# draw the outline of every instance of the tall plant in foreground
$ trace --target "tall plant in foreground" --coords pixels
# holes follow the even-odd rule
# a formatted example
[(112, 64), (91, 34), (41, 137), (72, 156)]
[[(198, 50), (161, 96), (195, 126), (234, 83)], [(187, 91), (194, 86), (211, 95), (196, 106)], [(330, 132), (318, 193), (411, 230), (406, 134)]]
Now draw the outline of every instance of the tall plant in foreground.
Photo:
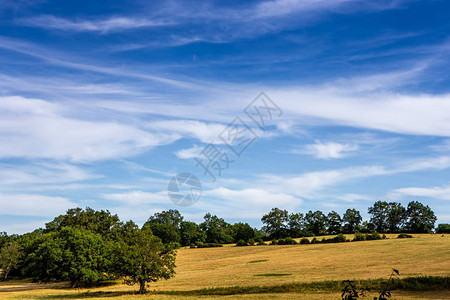
[[(343, 281), (344, 285), (341, 296), (341, 300), (349, 300), (362, 299), (366, 297), (365, 292), (368, 290), (365, 288), (357, 288), (355, 282), (350, 280)], [(393, 269), (393, 270), (389, 277), (387, 282), (384, 284), (384, 288), (380, 291), (378, 297), (373, 297), (373, 300), (387, 300), (392, 297), (390, 292), (391, 286), (394, 280), (393, 277), (400, 274), (397, 269)]]

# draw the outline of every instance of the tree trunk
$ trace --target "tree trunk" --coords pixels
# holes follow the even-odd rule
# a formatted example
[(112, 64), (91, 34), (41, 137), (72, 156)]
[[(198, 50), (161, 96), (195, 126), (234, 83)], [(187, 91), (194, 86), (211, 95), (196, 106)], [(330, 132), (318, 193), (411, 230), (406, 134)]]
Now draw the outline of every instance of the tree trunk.
[(7, 279), (7, 277), (9, 273), (12, 268), (12, 261), (10, 261), (9, 266), (4, 270), (5, 274), (4, 278)]
[(145, 282), (144, 280), (139, 280), (140, 287), (139, 292), (139, 294), (144, 294), (146, 293)]

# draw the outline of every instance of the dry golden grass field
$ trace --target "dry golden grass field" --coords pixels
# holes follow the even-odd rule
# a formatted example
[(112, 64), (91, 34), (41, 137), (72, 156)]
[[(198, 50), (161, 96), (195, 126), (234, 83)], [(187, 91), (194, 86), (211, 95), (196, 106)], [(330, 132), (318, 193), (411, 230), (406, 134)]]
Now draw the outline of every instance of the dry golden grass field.
[[(388, 239), (384, 240), (329, 244), (235, 247), (228, 244), (221, 248), (211, 248), (195, 249), (183, 248), (178, 251), (176, 276), (168, 281), (162, 281), (149, 286), (150, 291), (185, 291), (206, 288), (241, 286), (267, 286), (303, 282), (317, 282), (331, 280), (387, 278), (393, 268), (399, 269), (402, 277), (427, 275), (450, 276), (450, 235), (425, 235), (414, 235), (414, 239), (397, 239), (395, 235), (388, 235)], [(149, 299), (195, 299), (199, 298), (208, 299), (218, 298), (231, 299), (239, 298), (246, 299), (339, 299), (339, 291), (325, 293), (308, 291), (299, 293), (255, 294), (220, 296), (192, 296), (151, 294), (143, 295), (134, 295), (129, 292), (138, 289), (119, 284), (97, 288), (85, 289), (68, 289), (65, 284), (42, 285), (15, 280), (0, 282), (0, 299), (78, 299), (87, 298), (132, 299), (136, 298)], [(393, 299), (450, 299), (447, 291), (417, 292), (393, 291)]]

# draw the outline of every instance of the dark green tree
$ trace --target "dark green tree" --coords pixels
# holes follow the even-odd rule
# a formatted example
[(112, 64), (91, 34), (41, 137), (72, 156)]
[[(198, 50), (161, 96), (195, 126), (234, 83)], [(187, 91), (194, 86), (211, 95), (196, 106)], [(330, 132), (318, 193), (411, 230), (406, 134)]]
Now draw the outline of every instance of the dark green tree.
[(289, 215), (287, 210), (282, 210), (278, 208), (273, 208), (270, 212), (262, 217), (261, 220), (264, 224), (263, 230), (269, 234), (273, 238), (278, 239), (286, 236), (287, 231), (288, 227)]
[(59, 231), (47, 233), (37, 238), (34, 242), (34, 251), (27, 256), (25, 263), (26, 269), (26, 273), (31, 275), (35, 281), (43, 282), (60, 281), (70, 281), (73, 287), (85, 284), (91, 284), (108, 279), (107, 275), (109, 243), (103, 240), (100, 235), (79, 227), (63, 227)]
[(344, 215), (343, 214), (344, 230), (347, 233), (354, 233), (359, 227), (362, 221), (362, 216), (361, 218), (360, 212), (355, 209), (347, 209)]
[(150, 228), (154, 235), (160, 238), (164, 244), (168, 243), (175, 242), (181, 243), (180, 230), (180, 226), (183, 221), (183, 217), (178, 210), (174, 210), (170, 209), (170, 210), (157, 213), (150, 217), (144, 225), (144, 227)]
[(117, 241), (113, 246), (112, 263), (112, 271), (117, 275), (123, 278), (125, 283), (130, 285), (139, 284), (139, 293), (146, 293), (146, 284), (150, 282), (155, 282), (161, 279), (168, 279), (174, 276), (175, 272), (175, 265), (176, 251), (168, 245), (164, 245), (158, 237), (154, 236), (148, 228), (139, 229), (136, 225), (133, 226), (130, 224), (127, 229), (127, 233), (122, 240)]
[(90, 208), (83, 209), (81, 208), (74, 208), (68, 210), (65, 215), (61, 215), (57, 217), (52, 221), (46, 224), (45, 233), (51, 232), (60, 231), (63, 227), (78, 227), (86, 229), (94, 233), (98, 233), (103, 237), (107, 237), (111, 231), (114, 226), (118, 226), (120, 224), (120, 220), (117, 215), (113, 215), (107, 210), (96, 211)]
[(428, 205), (426, 206), (419, 202), (415, 201), (411, 201), (408, 205), (406, 212), (407, 220), (406, 224), (406, 228), (409, 232), (414, 233), (426, 233), (430, 232), (434, 229), (434, 225), (437, 219), (434, 213)]
[(376, 231), (382, 233), (387, 231), (389, 227), (388, 223), (389, 205), (387, 202), (383, 201), (376, 201), (373, 206), (368, 208), (368, 212), (371, 216), (370, 221), (374, 226)]
[(195, 244), (198, 242), (205, 242), (206, 240), (206, 234), (201, 230), (200, 226), (193, 222), (182, 221), (180, 227), (180, 237), (181, 241), (180, 242), (183, 246), (187, 246), (191, 244)]
[(394, 232), (399, 232), (400, 230), (404, 225), (404, 223), (406, 219), (406, 209), (399, 203), (394, 202), (390, 202), (388, 208), (387, 223), (389, 232), (396, 233)]
[(160, 223), (165, 225), (169, 225), (179, 229), (182, 222), (184, 218), (183, 217), (178, 210), (175, 210), (171, 209), (167, 211), (163, 211), (159, 213), (156, 213), (148, 219), (147, 223)]
[(255, 237), (255, 232), (253, 228), (247, 223), (243, 223), (239, 222), (241, 223), (236, 223), (232, 225), (231, 226), (231, 234), (233, 238), (234, 242), (236, 242), (242, 239), (242, 240), (247, 241), (250, 239), (254, 239)]
[(288, 220), (288, 235), (291, 237), (299, 237), (304, 236), (305, 228), (305, 224), (304, 215), (301, 213), (293, 213), (289, 215)]
[(449, 234), (450, 232), (450, 224), (446, 223), (444, 225), (444, 223), (442, 224), (438, 224), (436, 231), (436, 233), (445, 234)]
[(328, 223), (327, 233), (331, 235), (337, 234), (342, 232), (343, 228), (342, 227), (342, 219), (338, 213), (334, 211), (331, 211), (327, 216), (327, 225)]
[(314, 212), (310, 211), (305, 215), (306, 227), (307, 231), (311, 232), (315, 235), (322, 235), (326, 233), (327, 223), (327, 217), (320, 211), (318, 210)]
[(207, 237), (206, 241), (209, 243), (229, 243), (233, 242), (233, 238), (230, 233), (230, 225), (221, 218), (218, 217), (209, 213), (204, 216), (204, 222), (200, 224), (200, 227)]

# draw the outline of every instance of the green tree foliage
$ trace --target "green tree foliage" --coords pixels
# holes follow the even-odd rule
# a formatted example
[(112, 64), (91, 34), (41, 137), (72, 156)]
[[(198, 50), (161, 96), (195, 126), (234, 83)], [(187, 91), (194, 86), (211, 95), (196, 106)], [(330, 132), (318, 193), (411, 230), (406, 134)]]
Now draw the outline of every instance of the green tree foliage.
[(264, 215), (261, 219), (264, 225), (263, 230), (269, 234), (273, 238), (277, 239), (285, 236), (286, 235), (289, 218), (288, 210), (282, 210), (278, 208), (273, 208), (268, 214)]
[(448, 233), (446, 234), (450, 233), (450, 224), (440, 224), (437, 226), (436, 233), (439, 233), (441, 234)]
[(148, 228), (139, 229), (136, 225), (129, 224), (122, 240), (117, 241), (113, 246), (112, 265), (113, 272), (119, 276), (124, 278), (124, 282), (130, 285), (139, 284), (139, 293), (146, 293), (146, 284), (150, 282), (155, 282), (161, 279), (168, 279), (174, 276), (175, 262), (176, 252), (168, 245), (164, 245), (158, 237), (154, 236)]
[(184, 246), (195, 244), (198, 242), (203, 242), (203, 244), (206, 240), (206, 235), (203, 231), (202, 233), (200, 226), (193, 222), (182, 221), (180, 225), (180, 243)]
[(18, 267), (20, 262), (23, 255), (23, 249), (17, 241), (12, 241), (4, 243), (0, 250), (0, 269), (2, 269), (4, 274), (4, 278), (6, 279), (11, 270)]
[(326, 233), (327, 223), (327, 217), (320, 211), (316, 211), (314, 212), (310, 211), (305, 215), (306, 227), (307, 231), (311, 232), (315, 235), (322, 235)]
[(399, 203), (394, 202), (390, 202), (388, 205), (388, 210), (387, 221), (388, 231), (393, 233), (398, 232), (400, 231), (404, 224), (406, 217), (406, 209)]
[(231, 234), (233, 238), (234, 242), (236, 242), (242, 239), (242, 240), (247, 241), (254, 238), (255, 236), (255, 232), (253, 228), (247, 223), (236, 223), (232, 225), (231, 226)]
[(344, 215), (343, 214), (344, 230), (347, 233), (354, 233), (359, 227), (362, 221), (362, 216), (361, 218), (360, 212), (355, 209), (347, 209)]
[(300, 237), (304, 235), (305, 228), (305, 224), (304, 215), (301, 213), (293, 213), (289, 215), (288, 220), (288, 234), (293, 237)]
[(103, 238), (104, 237), (108, 236), (114, 226), (118, 226), (120, 224), (120, 220), (117, 215), (113, 215), (107, 210), (96, 211), (90, 208), (83, 209), (81, 208), (74, 208), (68, 210), (65, 215), (61, 215), (57, 217), (52, 221), (46, 224), (45, 233), (51, 232), (60, 231), (63, 227), (78, 227), (86, 229), (94, 233), (100, 234)]
[(336, 234), (341, 233), (343, 229), (342, 226), (342, 219), (338, 213), (334, 211), (331, 211), (327, 216), (327, 222), (328, 226), (327, 231), (328, 234)]
[(416, 201), (411, 201), (408, 205), (406, 212), (407, 220), (406, 224), (406, 228), (409, 232), (416, 233), (427, 233), (432, 231), (435, 223), (437, 219), (434, 213), (428, 205), (426, 206), (421, 203)]
[(32, 276), (35, 281), (43, 282), (62, 281), (69, 280), (73, 287), (86, 284), (92, 284), (107, 279), (108, 256), (109, 244), (104, 241), (100, 235), (79, 227), (63, 227), (59, 231), (46, 233), (36, 239), (33, 246), (34, 250), (27, 257), (25, 262), (26, 268), (26, 273)]
[(207, 238), (206, 239), (208, 243), (229, 243), (233, 242), (233, 238), (230, 233), (230, 225), (221, 218), (218, 217), (209, 213), (204, 216), (204, 222), (199, 225), (203, 232), (205, 232)]
[(387, 220), (388, 220), (389, 209), (389, 205), (387, 202), (383, 201), (376, 201), (373, 206), (368, 208), (368, 212), (371, 216), (370, 221), (374, 226), (376, 231), (381, 232), (387, 232), (388, 228), (389, 228)]
[(174, 242), (181, 243), (180, 228), (181, 224), (183, 221), (183, 217), (178, 210), (171, 210), (156, 213), (148, 219), (144, 226), (150, 228), (154, 235), (160, 238), (164, 244)]

